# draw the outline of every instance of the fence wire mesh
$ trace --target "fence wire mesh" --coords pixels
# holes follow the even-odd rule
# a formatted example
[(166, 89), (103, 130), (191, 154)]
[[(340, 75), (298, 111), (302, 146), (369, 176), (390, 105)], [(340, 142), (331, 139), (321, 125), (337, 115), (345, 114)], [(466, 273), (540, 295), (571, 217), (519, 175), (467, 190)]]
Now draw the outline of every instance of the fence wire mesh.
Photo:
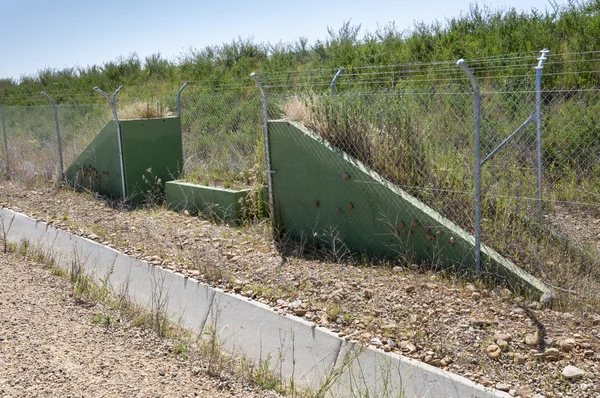
[[(14, 179), (31, 180), (37, 178), (58, 179), (60, 175), (58, 144), (55, 118), (52, 105), (41, 105), (37, 106), (3, 106), (4, 121), (6, 130), (8, 153), (3, 148), (1, 161), (4, 173), (8, 173)], [(63, 159), (66, 169), (88, 145), (112, 117), (108, 106), (94, 104), (90, 105), (78, 105), (62, 104), (58, 106), (59, 126), (62, 139)], [(8, 169), (6, 159), (8, 154)]]
[[(409, 70), (388, 67), (379, 69), (346, 69), (337, 82), (335, 88), (335, 95), (331, 95), (331, 80), (336, 71), (311, 71), (305, 74), (285, 77), (264, 75), (263, 83), (269, 92), (269, 117), (288, 119), (303, 124), (335, 147), (340, 149), (367, 167), (472, 233), (473, 226), (472, 97), (468, 82), (453, 63), (435, 64), (435, 71), (440, 77), (434, 80), (431, 75), (434, 71), (415, 65)], [(391, 244), (400, 256), (411, 256), (403, 250), (401, 233), (405, 226), (418, 221), (418, 212), (401, 215), (401, 219), (384, 220), (390, 225), (390, 233), (399, 238)], [(343, 247), (344, 239), (333, 226), (327, 225), (321, 233), (330, 246)], [(384, 200), (392, 201), (391, 206), (400, 206), (401, 198), (390, 198), (385, 185), (371, 184), (363, 188), (375, 192)], [(472, 252), (464, 260), (469, 263), (473, 262)], [(324, 197), (323, 202), (333, 198), (337, 194), (330, 191), (330, 198)], [(421, 226), (434, 231), (438, 225)], [(302, 210), (298, 207), (297, 214), (302, 218)], [(283, 222), (300, 223), (292, 219)], [(292, 189), (284, 186), (275, 189)]]
[(264, 182), (264, 168), (262, 120), (260, 98), (254, 90), (222, 90), (215, 92), (203, 92), (192, 86), (183, 92), (181, 98), (181, 111), (184, 159), (184, 175), (186, 180), (207, 185), (214, 185), (229, 188), (241, 188)]
[[(500, 150), (488, 159), (482, 169), (482, 241), (561, 291), (570, 291), (591, 298), (598, 293), (600, 241), (600, 189), (600, 136), (598, 120), (598, 89), (593, 86), (599, 71), (597, 53), (552, 55), (543, 74), (542, 104), (542, 221), (536, 217), (538, 208), (536, 120), (536, 69), (538, 52), (518, 56), (467, 60), (481, 88), (481, 147), (482, 159), (489, 155), (525, 122), (530, 122)], [(331, 94), (331, 80), (338, 70), (323, 70), (294, 73), (261, 75), (262, 83), (267, 90), (269, 119), (283, 118), (302, 123), (334, 146), (347, 153), (469, 232), (474, 231), (473, 92), (467, 78), (453, 63), (443, 63), (357, 68), (347, 68), (335, 84), (335, 95)], [(585, 64), (588, 70), (581, 72), (566, 72), (558, 66), (566, 64)], [(572, 82), (575, 88), (553, 88), (553, 84)], [(284, 222), (298, 223), (303, 213), (298, 206), (298, 221), (293, 218)]]
[[(481, 150), (483, 160), (527, 120), (531, 122), (482, 166), (482, 241), (554, 287), (589, 298), (598, 293), (600, 276), (600, 93), (596, 83), (600, 74), (600, 52), (550, 55), (542, 73), (542, 219), (537, 218), (538, 209), (536, 121), (531, 118), (536, 108), (536, 68), (539, 52), (511, 56), (466, 60), (481, 89)], [(335, 147), (343, 151), (468, 232), (474, 233), (474, 185), (473, 90), (466, 75), (453, 62), (357, 67), (345, 67), (332, 91), (332, 80), (339, 69), (273, 72), (259, 76), (266, 91), (268, 119), (288, 119), (302, 124)], [(260, 94), (249, 78), (241, 83), (217, 88), (190, 86), (181, 95), (181, 116), (185, 179), (190, 181), (227, 187), (263, 185), (267, 183)], [(14, 179), (41, 176), (56, 179), (58, 168), (57, 144), (52, 105), (2, 107), (9, 151), (0, 150), (0, 167), (5, 169), (7, 154)], [(98, 105), (81, 105), (76, 97), (59, 100), (59, 122), (63, 138), (65, 169), (112, 118), (110, 106), (97, 98)], [(116, 100), (120, 118), (177, 115), (177, 87), (140, 87), (126, 87)], [(325, 238), (335, 245), (338, 258), (348, 253), (340, 236), (333, 227)], [(298, 216), (284, 222), (298, 223), (304, 210), (298, 205), (291, 213)], [(414, 221), (411, 214), (404, 220), (388, 220), (394, 227)], [(297, 205), (293, 202), (277, 204), (291, 208)], [(364, 189), (377, 190), (384, 189), (372, 184)], [(129, 114), (128, 108), (143, 108)], [(463, 261), (473, 263), (472, 255)]]

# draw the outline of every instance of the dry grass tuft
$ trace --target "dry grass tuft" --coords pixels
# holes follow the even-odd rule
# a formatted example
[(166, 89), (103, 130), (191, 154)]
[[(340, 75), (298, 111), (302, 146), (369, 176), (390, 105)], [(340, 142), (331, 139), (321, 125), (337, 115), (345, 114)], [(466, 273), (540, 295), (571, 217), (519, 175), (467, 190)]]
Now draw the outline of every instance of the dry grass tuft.
[(152, 103), (153, 102), (137, 100), (124, 106), (119, 111), (119, 119), (141, 119), (158, 118), (172, 116), (175, 114), (167, 107), (163, 107), (158, 100)]
[(294, 97), (289, 100), (283, 105), (283, 111), (286, 118), (292, 121), (297, 122), (303, 123), (307, 125), (311, 122), (311, 114), (310, 109), (307, 103), (298, 97)]

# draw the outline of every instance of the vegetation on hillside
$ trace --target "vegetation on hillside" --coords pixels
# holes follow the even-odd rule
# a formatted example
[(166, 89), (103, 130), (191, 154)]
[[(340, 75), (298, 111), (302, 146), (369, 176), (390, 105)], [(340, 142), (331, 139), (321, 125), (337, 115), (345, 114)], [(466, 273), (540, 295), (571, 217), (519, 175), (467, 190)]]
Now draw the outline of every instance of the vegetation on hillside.
[[(411, 29), (402, 29), (390, 23), (372, 32), (362, 32), (361, 26), (346, 22), (338, 29), (328, 28), (328, 38), (311, 43), (302, 36), (292, 43), (256, 43), (252, 38), (238, 38), (230, 43), (208, 46), (203, 49), (190, 48), (176, 59), (166, 59), (159, 53), (141, 59), (134, 53), (100, 65), (56, 69), (46, 68), (31, 76), (23, 76), (17, 81), (10, 79), (0, 79), (0, 102), (4, 105), (29, 105), (43, 102), (38, 93), (45, 89), (60, 102), (86, 103), (103, 101), (91, 88), (97, 86), (110, 92), (120, 85), (131, 86), (153, 86), (153, 95), (168, 86), (178, 87), (184, 80), (189, 80), (205, 90), (231, 86), (253, 86), (248, 76), (253, 71), (273, 72), (346, 68), (361, 66), (454, 60), (461, 58), (472, 59), (528, 52), (549, 48), (554, 53), (570, 53), (594, 51), (600, 47), (600, 0), (569, 1), (565, 6), (551, 0), (549, 10), (522, 12), (511, 9), (496, 9), (485, 6), (472, 5), (466, 14), (429, 24), (417, 22)], [(557, 75), (552, 85), (567, 86), (597, 84), (598, 75), (592, 73), (579, 76)], [(570, 65), (556, 65), (557, 68), (569, 69)]]

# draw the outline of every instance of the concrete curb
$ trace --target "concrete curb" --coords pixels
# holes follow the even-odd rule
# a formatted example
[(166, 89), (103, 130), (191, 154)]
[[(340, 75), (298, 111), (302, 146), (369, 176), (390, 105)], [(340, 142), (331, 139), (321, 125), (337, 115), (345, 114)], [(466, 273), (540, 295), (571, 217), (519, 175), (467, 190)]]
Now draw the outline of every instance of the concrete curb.
[(296, 387), (318, 390), (323, 384), (331, 382), (330, 397), (372, 396), (377, 397), (471, 397), (475, 398), (510, 397), (505, 393), (479, 385), (465, 378), (408, 358), (369, 347), (365, 349), (353, 342), (345, 341), (324, 328), (314, 327), (304, 319), (278, 314), (269, 306), (213, 288), (194, 279), (125, 255), (115, 250), (92, 241), (55, 228), (5, 208), (0, 208), (0, 225), (10, 243), (26, 242), (54, 258), (56, 265), (67, 269), (76, 264), (99, 283), (105, 283), (118, 293), (127, 293), (131, 300), (151, 309), (158, 297), (166, 303), (166, 310), (171, 318), (197, 333), (213, 333), (224, 348), (253, 362), (266, 363), (286, 381), (294, 381)]

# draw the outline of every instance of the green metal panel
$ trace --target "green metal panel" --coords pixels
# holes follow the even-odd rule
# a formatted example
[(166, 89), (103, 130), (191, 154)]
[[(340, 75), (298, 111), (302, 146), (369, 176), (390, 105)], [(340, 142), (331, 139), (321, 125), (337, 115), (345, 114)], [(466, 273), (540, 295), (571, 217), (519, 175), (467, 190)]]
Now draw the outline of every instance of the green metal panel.
[(249, 195), (251, 189), (235, 190), (204, 186), (196, 184), (179, 181), (171, 181), (166, 183), (165, 187), (167, 204), (169, 209), (178, 211), (187, 210), (191, 213), (200, 213), (216, 217), (223, 221), (235, 223), (240, 220), (242, 209), (242, 200)]
[(106, 125), (88, 146), (70, 166), (65, 173), (67, 178), (70, 183), (77, 187), (82, 187), (112, 197), (123, 197), (122, 191), (120, 165), (116, 124), (111, 120)]
[[(171, 118), (124, 120), (120, 121), (126, 196), (129, 201), (138, 201), (143, 199), (147, 193), (163, 194), (165, 182), (178, 178), (183, 164), (180, 118), (176, 117)], [(112, 121), (107, 124), (90, 144), (66, 171), (67, 179), (76, 186), (81, 186), (111, 197), (123, 197), (119, 156), (119, 149), (116, 125)]]
[(124, 120), (120, 121), (124, 163), (125, 182), (128, 201), (140, 201), (148, 192), (163, 193), (165, 182), (178, 179), (183, 166), (183, 162), (180, 119), (176, 117), (167, 118)]
[[(288, 121), (269, 121), (269, 128), (275, 209), (277, 217), (286, 234), (293, 238), (320, 245), (339, 248), (345, 246), (353, 250), (384, 258), (404, 258), (410, 261), (431, 264), (469, 274), (474, 272), (474, 238), (455, 224), (396, 186), (390, 183), (361, 163), (328, 143), (302, 126)], [(542, 283), (487, 247), (482, 246), (482, 269), (487, 277), (542, 292), (546, 290)]]

